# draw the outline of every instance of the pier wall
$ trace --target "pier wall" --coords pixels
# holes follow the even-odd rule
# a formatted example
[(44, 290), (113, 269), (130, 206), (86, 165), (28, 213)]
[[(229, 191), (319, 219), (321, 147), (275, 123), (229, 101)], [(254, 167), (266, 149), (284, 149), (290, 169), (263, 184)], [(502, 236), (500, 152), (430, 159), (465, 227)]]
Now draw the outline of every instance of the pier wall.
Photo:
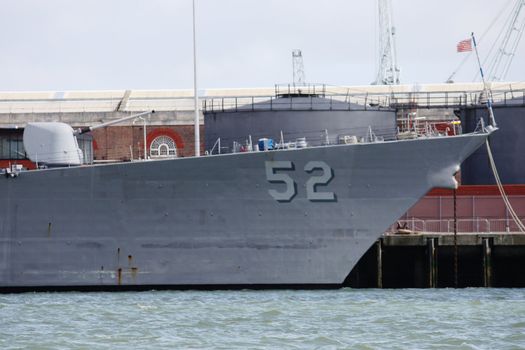
[(525, 234), (517, 233), (477, 234), (458, 233), (455, 241), (453, 234), (432, 234), (387, 234), (375, 243), (361, 259), (345, 281), (345, 286), (356, 288), (427, 288), (504, 287), (521, 288), (525, 287)]
[[(425, 196), (394, 224), (388, 232), (367, 251), (345, 281), (345, 285), (356, 288), (435, 288), (458, 287), (525, 287), (525, 233), (521, 233), (507, 212), (497, 186), (460, 186), (456, 193), (457, 208), (454, 220), (453, 190), (435, 189)], [(506, 185), (504, 189), (519, 218), (525, 221), (525, 185)]]

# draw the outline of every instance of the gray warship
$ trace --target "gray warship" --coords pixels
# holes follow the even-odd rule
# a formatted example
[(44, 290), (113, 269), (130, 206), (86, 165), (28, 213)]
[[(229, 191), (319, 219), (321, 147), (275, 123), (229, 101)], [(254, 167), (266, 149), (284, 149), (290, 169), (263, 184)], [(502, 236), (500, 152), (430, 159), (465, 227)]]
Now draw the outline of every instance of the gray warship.
[(370, 139), (364, 142), (323, 145), (308, 147), (126, 163), (52, 168), (23, 172), (6, 171), (0, 180), (0, 192), (3, 204), (0, 210), (0, 290), (4, 292), (40, 290), (139, 290), (148, 289), (299, 288), (340, 287), (354, 266), (373, 243), (396, 220), (432, 188), (456, 188), (455, 175), (463, 161), (479, 147), (495, 129), (489, 125), (469, 134), (385, 140)]

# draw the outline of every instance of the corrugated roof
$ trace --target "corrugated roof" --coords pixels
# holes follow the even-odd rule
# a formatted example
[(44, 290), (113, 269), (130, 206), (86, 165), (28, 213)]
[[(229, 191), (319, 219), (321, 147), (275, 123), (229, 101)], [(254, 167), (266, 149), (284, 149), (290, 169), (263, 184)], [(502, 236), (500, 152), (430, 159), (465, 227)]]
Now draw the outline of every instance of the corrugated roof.
[[(118, 109), (127, 111), (143, 111), (149, 109), (153, 109), (161, 111), (186, 111), (193, 110), (193, 90), (189, 89), (181, 90), (131, 90), (123, 109), (121, 103), (126, 94), (126, 90), (69, 91), (54, 91), (0, 92), (0, 113), (5, 114), (37, 113), (92, 112), (112, 112)], [(425, 84), (386, 86), (379, 85), (326, 87), (327, 94), (338, 94), (342, 95), (357, 94), (380, 94), (430, 92), (479, 92), (483, 87), (481, 83), (464, 83), (460, 84)], [(275, 88), (261, 88), (208, 89), (200, 92), (201, 98), (236, 97), (269, 97), (274, 95)], [(491, 83), (491, 90), (508, 90), (525, 90), (525, 83), (520, 82)]]

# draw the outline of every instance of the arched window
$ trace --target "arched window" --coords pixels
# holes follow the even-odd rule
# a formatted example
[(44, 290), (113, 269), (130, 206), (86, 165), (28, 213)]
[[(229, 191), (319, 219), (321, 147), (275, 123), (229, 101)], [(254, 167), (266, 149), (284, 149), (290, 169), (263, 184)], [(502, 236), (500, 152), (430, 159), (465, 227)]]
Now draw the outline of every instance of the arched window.
[(150, 155), (152, 158), (171, 157), (177, 157), (176, 145), (173, 139), (167, 136), (163, 135), (155, 138), (152, 142), (150, 146)]

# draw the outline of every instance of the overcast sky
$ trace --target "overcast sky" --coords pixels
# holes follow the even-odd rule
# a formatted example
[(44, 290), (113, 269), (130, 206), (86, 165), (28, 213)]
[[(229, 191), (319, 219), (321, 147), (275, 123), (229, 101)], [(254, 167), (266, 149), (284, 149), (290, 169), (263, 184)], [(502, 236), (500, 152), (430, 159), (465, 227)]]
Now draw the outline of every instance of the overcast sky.
[[(193, 83), (192, 50), (191, 0), (0, 0), (0, 90), (60, 90), (123, 89), (178, 89), (191, 88)], [(377, 67), (377, 0), (197, 0), (198, 80), (200, 88), (267, 87), (292, 81), (292, 48), (303, 50), (306, 81), (336, 85), (364, 85), (374, 81)], [(398, 56), (402, 83), (425, 83), (444, 82), (466, 54), (456, 53), (456, 42), (468, 38), (471, 30), (481, 36), (506, 4), (514, 0), (393, 0)], [(525, 39), (520, 44), (506, 80), (525, 81)], [(478, 68), (472, 56), (455, 77), (456, 81), (472, 81)], [(481, 41), (482, 60), (493, 43), (503, 23), (501, 19)]]

